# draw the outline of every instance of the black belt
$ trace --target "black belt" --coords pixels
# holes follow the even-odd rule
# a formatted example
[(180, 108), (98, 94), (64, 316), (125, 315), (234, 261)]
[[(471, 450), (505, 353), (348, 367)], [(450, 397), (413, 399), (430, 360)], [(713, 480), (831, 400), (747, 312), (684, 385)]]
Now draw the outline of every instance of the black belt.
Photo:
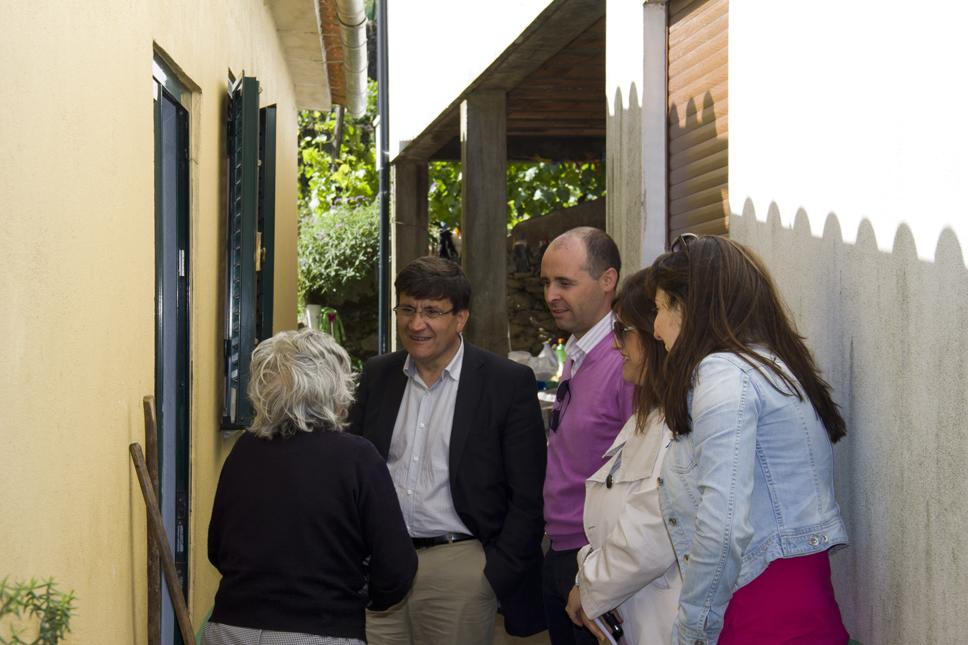
[(431, 537), (416, 537), (412, 538), (412, 542), (415, 549), (429, 548), (435, 546), (454, 543), (474, 539), (474, 536), (460, 533), (447, 533), (442, 535)]

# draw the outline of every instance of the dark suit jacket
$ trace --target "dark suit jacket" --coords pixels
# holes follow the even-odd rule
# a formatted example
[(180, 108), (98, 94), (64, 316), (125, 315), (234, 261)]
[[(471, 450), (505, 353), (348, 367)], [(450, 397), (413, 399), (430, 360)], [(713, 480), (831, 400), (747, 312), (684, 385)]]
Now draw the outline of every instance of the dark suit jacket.
[[(540, 566), (543, 529), (542, 491), (546, 462), (546, 442), (534, 375), (530, 369), (464, 342), (464, 354), (454, 411), (449, 460), (450, 485), (456, 511), (465, 525), (482, 543), (486, 557), (485, 575), (502, 604), (518, 599), (523, 582)], [(372, 358), (367, 362), (360, 380), (356, 402), (350, 414), (350, 431), (370, 439), (385, 459), (388, 455), (393, 429), (406, 384), (403, 368), (407, 352), (400, 351)]]

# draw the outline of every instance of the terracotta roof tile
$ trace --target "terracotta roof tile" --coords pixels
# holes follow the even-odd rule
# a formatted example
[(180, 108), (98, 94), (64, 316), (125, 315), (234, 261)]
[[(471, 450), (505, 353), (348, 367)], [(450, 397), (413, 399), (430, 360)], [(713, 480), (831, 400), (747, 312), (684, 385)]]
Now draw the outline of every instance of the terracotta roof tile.
[(335, 0), (319, 0), (319, 11), (322, 24), (323, 38), (323, 44), (325, 51), (327, 69), (330, 85), (332, 104), (346, 105), (346, 86), (345, 71), (343, 66), (344, 54), (340, 37), (340, 24), (338, 19)]

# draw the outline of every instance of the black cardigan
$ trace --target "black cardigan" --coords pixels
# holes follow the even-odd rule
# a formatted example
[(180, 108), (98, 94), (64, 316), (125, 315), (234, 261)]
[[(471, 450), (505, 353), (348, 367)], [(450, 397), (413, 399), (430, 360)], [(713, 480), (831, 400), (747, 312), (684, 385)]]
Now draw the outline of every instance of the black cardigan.
[(322, 430), (268, 441), (243, 432), (226, 461), (219, 480), (209, 530), (208, 556), (222, 576), (211, 621), (245, 627), (365, 640), (365, 607), (380, 610), (396, 604), (407, 594), (416, 572), (417, 560), (385, 462), (369, 441), (345, 433)]

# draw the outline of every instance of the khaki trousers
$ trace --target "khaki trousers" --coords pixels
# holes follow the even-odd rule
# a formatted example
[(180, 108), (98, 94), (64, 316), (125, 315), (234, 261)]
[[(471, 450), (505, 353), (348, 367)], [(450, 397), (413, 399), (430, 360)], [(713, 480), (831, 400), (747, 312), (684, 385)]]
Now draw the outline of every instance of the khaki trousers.
[(369, 645), (492, 645), (497, 603), (495, 595), (484, 575), (485, 558), (481, 543), (475, 539), (432, 547), (418, 550), (418, 569), (411, 591), (402, 602), (386, 611), (378, 612), (368, 610), (366, 614), (366, 632)]

